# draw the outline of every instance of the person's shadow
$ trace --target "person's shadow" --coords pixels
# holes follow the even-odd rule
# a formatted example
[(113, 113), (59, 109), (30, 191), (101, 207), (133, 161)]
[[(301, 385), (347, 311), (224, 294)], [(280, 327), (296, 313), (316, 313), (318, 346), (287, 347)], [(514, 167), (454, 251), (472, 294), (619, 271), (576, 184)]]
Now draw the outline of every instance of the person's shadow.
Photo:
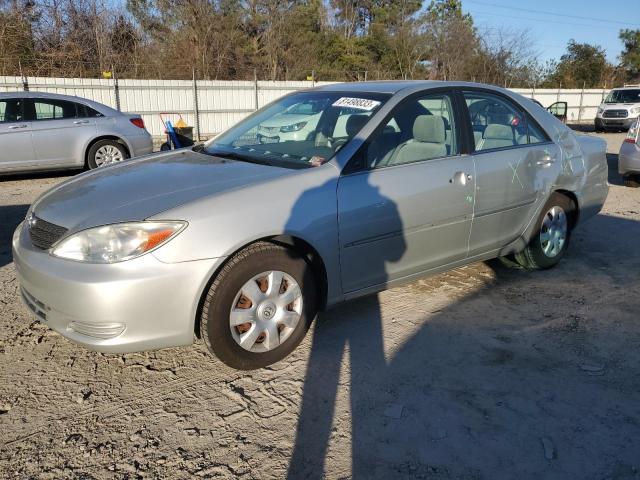
[[(375, 385), (369, 382), (355, 381), (354, 376), (364, 375), (379, 380), (386, 375), (387, 367), (384, 354), (382, 320), (378, 296), (374, 295), (350, 304), (341, 308), (341, 315), (350, 319), (355, 315), (361, 327), (367, 329), (367, 335), (358, 334), (362, 331), (351, 323), (342, 327), (331, 322), (332, 335), (321, 335), (318, 331), (323, 329), (323, 314), (316, 320), (312, 346), (303, 389), (302, 407), (298, 422), (295, 445), (288, 471), (288, 478), (323, 478), (325, 461), (334, 419), (334, 414), (340, 381), (340, 373), (343, 357), (348, 350), (351, 376), (350, 386), (351, 428), (353, 468), (352, 477), (367, 477), (363, 469), (367, 464), (363, 460), (370, 452), (360, 451), (365, 442), (358, 441), (365, 435), (366, 401)], [(383, 238), (361, 238), (362, 242), (369, 246), (375, 242), (384, 242), (382, 248), (371, 248), (372, 251), (385, 252), (379, 256), (367, 256), (366, 261), (368, 276), (375, 284), (387, 282), (387, 264), (400, 261), (406, 249), (402, 222), (396, 204), (381, 194), (379, 188), (370, 184), (368, 173), (362, 172), (366, 176), (359, 185), (366, 184), (365, 191), (359, 191), (360, 196), (367, 198), (366, 206), (339, 213), (341, 222), (358, 219), (358, 224), (370, 225), (384, 220), (385, 230)], [(292, 210), (291, 220), (307, 211), (308, 203), (319, 199), (313, 188), (301, 196)], [(342, 244), (338, 246), (343, 267), (351, 248), (359, 248)], [(375, 218), (381, 214), (375, 206), (384, 206), (384, 218)], [(367, 236), (365, 227), (362, 236)], [(365, 315), (357, 314), (366, 311)]]

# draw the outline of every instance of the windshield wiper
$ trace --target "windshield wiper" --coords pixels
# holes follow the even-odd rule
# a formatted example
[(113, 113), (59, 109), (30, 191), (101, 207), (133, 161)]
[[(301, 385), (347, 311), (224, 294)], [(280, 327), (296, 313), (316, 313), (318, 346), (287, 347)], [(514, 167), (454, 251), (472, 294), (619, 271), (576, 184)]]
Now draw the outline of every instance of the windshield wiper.
[(212, 156), (233, 160), (263, 165), (271, 165), (268, 162), (254, 158), (242, 155), (235, 152), (227, 152), (218, 150), (214, 151), (207, 150), (203, 148), (199, 153), (203, 153)]

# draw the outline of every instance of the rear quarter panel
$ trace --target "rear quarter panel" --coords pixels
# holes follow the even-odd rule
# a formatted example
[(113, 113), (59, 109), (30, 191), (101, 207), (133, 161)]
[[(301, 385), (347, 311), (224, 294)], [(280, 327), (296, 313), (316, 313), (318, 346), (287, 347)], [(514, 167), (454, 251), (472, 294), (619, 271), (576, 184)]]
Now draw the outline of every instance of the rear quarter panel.
[(606, 155), (607, 146), (606, 141), (598, 137), (587, 135), (574, 135), (577, 141), (583, 157), (584, 167), (584, 173), (583, 178), (575, 192), (578, 199), (580, 210), (580, 221), (583, 221), (595, 215), (601, 211), (608, 193), (608, 165)]

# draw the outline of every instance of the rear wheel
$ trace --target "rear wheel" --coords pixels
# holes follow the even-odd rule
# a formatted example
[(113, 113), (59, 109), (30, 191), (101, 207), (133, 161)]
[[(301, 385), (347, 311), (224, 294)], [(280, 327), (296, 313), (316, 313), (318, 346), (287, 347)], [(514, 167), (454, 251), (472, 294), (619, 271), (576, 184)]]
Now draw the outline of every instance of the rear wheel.
[(555, 266), (563, 257), (568, 247), (575, 207), (573, 201), (566, 196), (555, 192), (545, 205), (538, 220), (538, 228), (525, 249), (515, 255), (517, 262), (523, 267), (529, 269), (546, 269)]
[(623, 178), (624, 185), (627, 187), (636, 188), (640, 187), (640, 175), (628, 175)]
[(100, 140), (92, 145), (87, 154), (87, 165), (89, 169), (94, 169), (104, 165), (107, 165), (120, 162), (128, 158), (128, 154), (124, 146), (114, 140)]
[(213, 282), (206, 296), (200, 320), (202, 336), (209, 350), (223, 362), (233, 368), (247, 370), (265, 367), (283, 359), (299, 345), (316, 315), (316, 291), (313, 271), (305, 259), (290, 249), (266, 242), (259, 242), (250, 246), (233, 256), (222, 269)]

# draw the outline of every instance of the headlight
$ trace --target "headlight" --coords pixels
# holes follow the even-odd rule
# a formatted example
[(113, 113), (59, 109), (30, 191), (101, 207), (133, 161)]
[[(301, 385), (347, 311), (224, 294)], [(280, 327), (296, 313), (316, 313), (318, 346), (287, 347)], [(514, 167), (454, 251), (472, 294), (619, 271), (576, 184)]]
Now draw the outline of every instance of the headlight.
[(176, 235), (186, 226), (185, 222), (172, 221), (168, 222), (150, 222), (125, 223), (101, 226), (81, 231), (62, 240), (51, 248), (50, 252), (53, 256), (82, 262), (107, 264), (125, 261), (142, 255), (160, 246)]
[(300, 122), (290, 125), (284, 126), (280, 128), (280, 131), (284, 133), (298, 131), (302, 129), (307, 123), (308, 122)]
[(636, 115), (640, 113), (640, 107), (635, 107), (630, 109), (630, 113), (633, 115)]

